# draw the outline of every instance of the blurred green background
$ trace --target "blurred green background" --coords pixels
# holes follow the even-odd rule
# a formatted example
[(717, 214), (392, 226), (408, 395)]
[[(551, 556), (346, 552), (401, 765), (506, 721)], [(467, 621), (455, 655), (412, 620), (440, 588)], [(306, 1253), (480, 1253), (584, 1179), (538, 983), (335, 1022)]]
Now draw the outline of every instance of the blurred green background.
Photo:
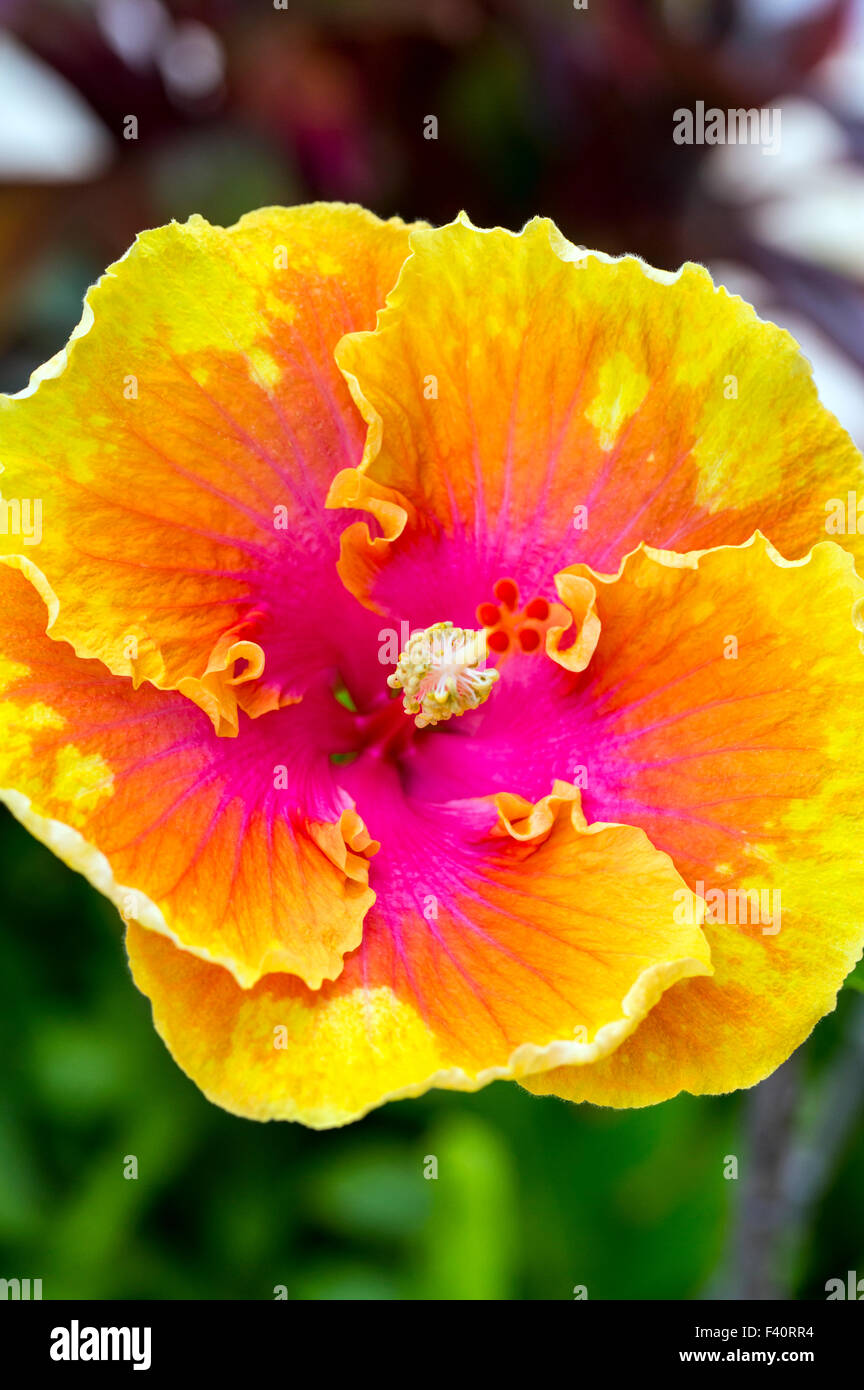
[[(864, 1270), (863, 998), (850, 988), (789, 1068), (748, 1096), (679, 1099), (640, 1113), (577, 1108), (500, 1083), (473, 1097), (446, 1092), (389, 1106), (348, 1129), (321, 1133), (239, 1120), (211, 1107), (171, 1061), (128, 974), (116, 912), (2, 812), (0, 823), (0, 1276), (42, 1279), (44, 1298), (269, 1299), (282, 1287), (291, 1299), (570, 1299), (581, 1285), (591, 1299), (685, 1299), (765, 1292), (824, 1299), (826, 1279)], [(814, 228), (806, 245), (783, 246), (756, 216), (768, 197), (800, 196), (820, 170), (780, 166), (772, 192), (744, 181), (735, 198), (708, 165), (710, 152), (671, 144), (671, 111), (696, 99), (739, 105), (795, 99), (832, 122), (848, 141), (831, 168), (860, 193), (861, 113), (847, 107), (835, 70), (864, 26), (854, 3), (659, 4), (609, 0), (575, 16), (570, 3), (298, 3), (278, 15), (270, 5), (0, 1), (0, 389), (14, 390), (69, 337), (86, 287), (143, 227), (196, 211), (224, 223), (256, 205), (321, 197), (360, 200), (380, 213), (444, 220), (466, 205), (475, 220), (517, 227), (534, 211), (553, 215), (571, 239), (613, 252), (634, 249), (662, 266), (703, 259), (804, 339), (826, 399), (855, 433), (864, 359), (860, 257), (838, 226)], [(439, 141), (423, 141), (426, 114), (439, 115)], [(123, 142), (123, 120), (138, 113), (139, 140)], [(123, 1178), (128, 1155), (138, 1158), (138, 1180)]]

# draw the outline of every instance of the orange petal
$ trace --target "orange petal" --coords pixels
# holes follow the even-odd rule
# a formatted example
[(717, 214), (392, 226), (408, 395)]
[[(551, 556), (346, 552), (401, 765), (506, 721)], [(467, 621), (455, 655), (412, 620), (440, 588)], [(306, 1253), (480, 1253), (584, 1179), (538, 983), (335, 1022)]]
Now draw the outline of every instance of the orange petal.
[[(45, 636), (46, 609), (34, 585), (40, 577), (25, 560), (0, 562), (0, 607), (4, 615), (0, 654), (0, 797), (27, 828), (112, 900), (127, 920), (134, 918), (207, 961), (219, 961), (245, 987), (270, 971), (291, 971), (313, 987), (340, 974), (343, 954), (360, 942), (364, 915), (375, 896), (368, 886), (368, 856), (376, 849), (356, 812), (332, 783), (327, 751), (330, 717), (322, 697), (269, 715), (248, 725), (240, 742), (218, 739), (206, 715), (179, 694), (144, 687), (136, 692), (129, 680), (111, 675), (99, 661), (77, 659), (68, 645)], [(344, 713), (330, 696), (334, 720)]]
[[(499, 575), (511, 576), (525, 594), (546, 593), (556, 572), (577, 560), (609, 572), (641, 541), (682, 551), (744, 541), (759, 527), (791, 559), (833, 533), (835, 501), (858, 497), (864, 534), (864, 466), (849, 438), (819, 402), (808, 365), (788, 333), (760, 320), (751, 308), (712, 283), (706, 269), (689, 263), (673, 276), (634, 259), (579, 253), (547, 219), (531, 220), (521, 234), (475, 229), (463, 215), (447, 227), (414, 231), (411, 253), (374, 331), (349, 335), (337, 348), (337, 359), (370, 428), (361, 471), (336, 480), (330, 504), (365, 506), (382, 523), (379, 534), (356, 522), (344, 536), (341, 572), (358, 597), (379, 612), (394, 611), (407, 586), (415, 593), (407, 619), (421, 627), (444, 615), (464, 626), (466, 574), (475, 582), (474, 603), (485, 600)], [(412, 574), (433, 563), (440, 610), (430, 617)], [(856, 531), (837, 539), (861, 557), (862, 541)]]
[(473, 848), (453, 846), (461, 820), (452, 806), (436, 819), (404, 809), (402, 846), (382, 845), (379, 901), (367, 920), (362, 946), (347, 959), (340, 979), (314, 992), (283, 975), (267, 977), (247, 992), (225, 971), (178, 950), (163, 937), (130, 924), (127, 941), (135, 981), (153, 1002), (155, 1024), (178, 1062), (213, 1101), (236, 1113), (259, 1119), (286, 1117), (320, 1128), (346, 1123), (387, 1099), (418, 1094), (431, 1086), (471, 1091), (498, 1077), (521, 1076), (566, 1059), (596, 1060), (616, 1048), (673, 982), (711, 969), (699, 924), (676, 927), (670, 918), (673, 895), (683, 886), (665, 856), (653, 850), (643, 833), (624, 827), (585, 827), (574, 791), (563, 784), (535, 807), (507, 795), (476, 808), (482, 826)]
[(0, 535), (0, 553), (22, 553), (42, 571), (51, 594), (52, 635), (70, 642), (79, 655), (100, 657), (115, 673), (181, 690), (207, 710), (222, 733), (236, 733), (238, 704), (255, 715), (299, 697), (319, 667), (333, 660), (343, 596), (334, 569), (340, 522), (323, 512), (323, 499), (334, 472), (360, 458), (364, 429), (332, 354), (343, 333), (371, 326), (407, 252), (408, 229), (398, 218), (384, 223), (356, 206), (316, 204), (254, 212), (226, 230), (197, 218), (144, 233), (87, 295), (84, 315), (67, 348), (33, 376), (28, 390), (0, 401), (4, 498), (18, 509)]
[(835, 1003), (836, 993), (864, 947), (864, 870), (858, 809), (864, 799), (864, 747), (859, 730), (864, 697), (864, 661), (859, 644), (864, 585), (855, 575), (850, 555), (825, 542), (804, 562), (785, 563), (761, 536), (746, 545), (686, 557), (641, 551), (628, 558), (618, 579), (597, 583), (602, 634), (594, 662), (582, 679), (578, 735), (587, 767), (586, 814), (592, 819), (619, 819), (642, 827), (713, 913), (705, 925), (715, 971), (711, 980), (689, 980), (671, 989), (616, 1054), (590, 1067), (560, 1069), (531, 1081), (531, 1090), (616, 1106), (646, 1105), (685, 1091), (713, 1094), (755, 1084), (784, 1061)]

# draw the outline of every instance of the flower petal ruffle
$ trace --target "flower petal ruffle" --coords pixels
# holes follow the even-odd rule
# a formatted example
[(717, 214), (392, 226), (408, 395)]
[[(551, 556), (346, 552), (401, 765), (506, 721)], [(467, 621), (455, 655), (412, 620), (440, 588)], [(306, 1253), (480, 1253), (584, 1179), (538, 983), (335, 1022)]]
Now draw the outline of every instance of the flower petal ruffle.
[(0, 797), (29, 829), (112, 900), (127, 920), (135, 918), (205, 960), (220, 962), (244, 986), (273, 971), (291, 971), (313, 987), (340, 974), (343, 955), (360, 943), (363, 918), (375, 895), (368, 887), (368, 859), (375, 847), (350, 801), (333, 783), (326, 742), (344, 712), (330, 693), (246, 723), (241, 741), (219, 739), (203, 711), (177, 693), (134, 687), (96, 661), (78, 659), (67, 644), (45, 636), (46, 608), (36, 588), (40, 576), (26, 561), (0, 561), (0, 694)]
[(614, 819), (641, 826), (713, 912), (704, 925), (716, 971), (710, 980), (687, 980), (668, 992), (617, 1053), (588, 1068), (561, 1068), (530, 1081), (531, 1090), (618, 1107), (659, 1102), (679, 1092), (719, 1093), (755, 1084), (784, 1061), (835, 1003), (836, 993), (864, 947), (864, 860), (859, 812), (864, 797), (864, 745), (859, 730), (864, 698), (864, 587), (849, 555), (832, 543), (819, 544), (805, 561), (786, 563), (760, 535), (746, 545), (689, 556), (636, 552), (612, 581), (596, 581), (602, 632), (595, 665), (585, 672), (573, 701), (571, 750), (588, 771), (583, 803), (590, 819)]
[[(531, 220), (520, 235), (475, 229), (463, 215), (449, 226), (412, 232), (410, 255), (374, 331), (350, 335), (337, 348), (337, 360), (370, 427), (363, 465), (335, 480), (329, 505), (363, 507), (377, 519), (374, 534), (360, 521), (344, 535), (341, 568), (346, 583), (373, 609), (421, 628), (445, 616), (464, 627), (500, 577), (513, 578), (524, 594), (551, 593), (552, 576), (576, 560), (608, 573), (641, 542), (681, 551), (742, 543), (759, 527), (788, 558), (797, 558), (829, 533), (830, 505), (854, 489), (864, 505), (864, 465), (846, 434), (819, 402), (809, 367), (789, 333), (759, 319), (746, 303), (713, 285), (706, 269), (687, 263), (675, 275), (655, 270), (631, 256), (617, 259), (576, 250), (547, 219)], [(840, 541), (861, 557), (861, 536), (851, 534)]]
[(197, 218), (144, 233), (88, 294), (82, 320), (67, 348), (33, 376), (28, 390), (0, 401), (4, 498), (42, 508), (41, 540), (33, 545), (21, 534), (0, 535), (0, 553), (22, 553), (42, 571), (52, 596), (52, 636), (69, 641), (81, 656), (98, 657), (117, 673), (182, 691), (205, 708), (221, 732), (237, 732), (237, 705), (256, 715), (298, 698), (323, 667), (340, 662), (339, 637), (352, 607), (333, 569), (342, 522), (324, 511), (323, 500), (335, 471), (360, 460), (364, 428), (332, 356), (342, 334), (371, 326), (407, 252), (408, 227), (347, 205), (316, 205), (254, 212), (226, 230)]
[(393, 824), (374, 826), (383, 846), (372, 867), (378, 901), (366, 920), (362, 945), (347, 959), (340, 979), (313, 992), (284, 975), (271, 975), (245, 992), (227, 972), (175, 948), (167, 939), (131, 923), (127, 941), (134, 978), (153, 1003), (155, 1024), (179, 1064), (212, 1100), (235, 1113), (259, 1119), (294, 1119), (321, 1128), (348, 1122), (388, 1099), (421, 1093), (430, 1086), (471, 1090), (499, 1077), (522, 1076), (561, 1061), (591, 1062), (615, 1049), (675, 981), (711, 971), (709, 956), (698, 924), (679, 926), (672, 922), (673, 894), (683, 886), (667, 858), (655, 851), (642, 833), (624, 826), (586, 828), (574, 791), (563, 784), (534, 807), (514, 796), (462, 807), (411, 808), (394, 789), (389, 799)]

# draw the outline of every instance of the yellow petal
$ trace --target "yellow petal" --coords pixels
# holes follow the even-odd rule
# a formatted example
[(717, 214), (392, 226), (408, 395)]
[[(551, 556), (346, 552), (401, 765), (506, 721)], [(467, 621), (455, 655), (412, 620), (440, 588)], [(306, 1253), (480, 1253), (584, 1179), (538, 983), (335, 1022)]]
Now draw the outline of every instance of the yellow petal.
[[(576, 251), (547, 219), (533, 219), (520, 234), (475, 229), (463, 215), (449, 226), (412, 232), (410, 255), (374, 331), (351, 334), (339, 344), (336, 357), (370, 428), (361, 471), (337, 479), (330, 504), (365, 506), (383, 524), (378, 534), (355, 522), (344, 535), (341, 573), (363, 602), (387, 612), (422, 564), (435, 566), (440, 611), (459, 624), (466, 571), (475, 577), (482, 602), (499, 576), (510, 576), (525, 595), (548, 593), (553, 574), (578, 560), (606, 573), (641, 542), (682, 551), (742, 542), (760, 528), (789, 559), (830, 535), (861, 558), (864, 551), (857, 529), (835, 535), (835, 502), (858, 497), (864, 535), (864, 465), (848, 437), (819, 402), (809, 366), (788, 333), (759, 319), (750, 307), (713, 284), (705, 268), (687, 263), (675, 275), (655, 270), (632, 256), (619, 259)], [(416, 626), (429, 624), (420, 595), (408, 616)]]
[(344, 332), (371, 326), (407, 252), (408, 229), (398, 218), (384, 223), (356, 206), (315, 204), (251, 213), (227, 230), (197, 218), (144, 233), (88, 294), (81, 323), (64, 351), (34, 375), (27, 391), (0, 401), (0, 486), (11, 511), (0, 531), (0, 554), (23, 554), (42, 571), (51, 599), (52, 636), (69, 641), (79, 655), (100, 657), (115, 673), (182, 691), (207, 710), (220, 732), (236, 733), (238, 704), (254, 715), (301, 697), (308, 678), (308, 650), (314, 648), (319, 668), (332, 661), (342, 588), (333, 572), (340, 524), (322, 508), (333, 473), (360, 458), (364, 428), (332, 356)]
[(758, 535), (748, 545), (684, 557), (641, 551), (628, 558), (619, 578), (596, 582), (602, 637), (581, 689), (579, 734), (587, 768), (586, 815), (641, 826), (713, 914), (705, 922), (715, 972), (711, 980), (686, 980), (669, 991), (616, 1053), (592, 1066), (563, 1068), (531, 1080), (531, 1090), (616, 1106), (647, 1105), (680, 1092), (717, 1093), (753, 1085), (782, 1063), (835, 1004), (836, 994), (864, 947), (864, 872), (860, 820), (864, 789), (864, 744), (859, 730), (864, 699), (864, 659), (858, 643), (864, 592), (849, 555), (824, 542), (805, 561), (788, 563)]
[[(406, 824), (403, 851), (382, 844), (379, 902), (366, 919), (362, 946), (347, 959), (340, 980), (312, 992), (284, 975), (268, 977), (245, 992), (227, 972), (180, 951), (164, 938), (131, 923), (126, 937), (134, 978), (153, 1003), (155, 1024), (177, 1061), (213, 1101), (236, 1113), (259, 1119), (295, 1119), (320, 1128), (343, 1124), (386, 1100), (420, 1093), (432, 1086), (471, 1091), (499, 1077), (521, 1076), (568, 1059), (597, 1060), (618, 1046), (675, 980), (711, 971), (709, 956), (699, 924), (673, 925), (671, 902), (683, 885), (666, 857), (654, 851), (644, 835), (627, 827), (585, 827), (574, 790), (562, 784), (536, 807), (509, 795), (486, 803), (487, 830), (472, 850), (462, 848), (464, 875), (455, 882), (452, 815), (429, 825), (419, 870), (412, 855), (424, 818)], [(419, 876), (406, 898), (404, 884), (413, 869)]]

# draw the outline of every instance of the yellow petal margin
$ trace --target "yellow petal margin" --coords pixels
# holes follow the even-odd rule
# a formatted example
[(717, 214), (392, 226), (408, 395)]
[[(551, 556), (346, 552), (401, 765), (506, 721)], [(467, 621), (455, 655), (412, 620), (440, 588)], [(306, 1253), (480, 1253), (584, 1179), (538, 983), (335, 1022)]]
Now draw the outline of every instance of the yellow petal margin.
[(283, 975), (271, 975), (244, 992), (228, 972), (179, 950), (163, 937), (130, 923), (126, 940), (135, 981), (152, 1002), (155, 1024), (175, 1058), (210, 1099), (234, 1113), (257, 1119), (290, 1118), (320, 1129), (344, 1124), (387, 1100), (420, 1094), (431, 1086), (470, 1091), (500, 1077), (518, 1077), (569, 1060), (595, 1061), (617, 1048), (669, 987), (683, 978), (711, 973), (709, 954), (699, 924), (673, 925), (672, 903), (682, 884), (667, 857), (654, 850), (642, 832), (626, 827), (585, 827), (575, 790), (559, 783), (555, 793), (533, 807), (515, 796), (488, 802), (489, 832), (474, 868), (428, 916), (396, 907), (391, 922), (385, 893), (365, 921), (362, 946), (347, 959), (340, 979), (313, 992)]
[(203, 706), (221, 732), (236, 733), (238, 703), (255, 715), (298, 697), (291, 651), (275, 652), (292, 634), (324, 574), (320, 558), (323, 498), (335, 471), (359, 460), (365, 431), (332, 355), (344, 332), (370, 327), (407, 253), (408, 227), (397, 218), (384, 223), (361, 208), (336, 203), (253, 212), (226, 230), (198, 218), (145, 232), (87, 295), (83, 317), (67, 348), (34, 374), (26, 391), (0, 399), (0, 491), (13, 508), (13, 525), (0, 538), (0, 554), (22, 554), (44, 574), (53, 636), (69, 641), (79, 655), (100, 658), (115, 673), (178, 689)]
[[(507, 574), (529, 594), (537, 580), (577, 560), (609, 573), (640, 543), (682, 551), (742, 543), (760, 528), (788, 558), (799, 558), (817, 541), (833, 538), (861, 558), (864, 527), (864, 463), (844, 431), (819, 401), (809, 366), (789, 333), (763, 321), (739, 298), (713, 285), (707, 269), (689, 262), (674, 274), (654, 269), (631, 255), (617, 259), (576, 249), (547, 219), (533, 219), (520, 234), (479, 230), (463, 215), (446, 227), (413, 231), (410, 255), (374, 331), (351, 334), (339, 344), (336, 358), (370, 427), (362, 468), (334, 482), (330, 505), (367, 507), (381, 524), (377, 535), (355, 522), (343, 536), (342, 577), (368, 606), (380, 610), (382, 572), (389, 569), (385, 593), (398, 592), (400, 554), (428, 555), (447, 574), (440, 548), (457, 544), (470, 550), (485, 584)], [(862, 526), (849, 525), (849, 495), (860, 503)]]
[(534, 1091), (623, 1108), (659, 1102), (680, 1092), (718, 1093), (753, 1085), (780, 1065), (834, 1006), (838, 990), (864, 947), (864, 844), (860, 817), (864, 796), (864, 656), (859, 648), (864, 592), (849, 555), (832, 543), (821, 543), (805, 561), (788, 563), (759, 535), (746, 545), (687, 556), (637, 551), (612, 581), (595, 580), (602, 631), (594, 664), (586, 675), (585, 704), (593, 713), (585, 722), (586, 806), (643, 828), (656, 846), (665, 850), (709, 912), (705, 925), (715, 972), (710, 980), (686, 980), (669, 991), (616, 1053), (591, 1066), (556, 1069), (525, 1083)]

